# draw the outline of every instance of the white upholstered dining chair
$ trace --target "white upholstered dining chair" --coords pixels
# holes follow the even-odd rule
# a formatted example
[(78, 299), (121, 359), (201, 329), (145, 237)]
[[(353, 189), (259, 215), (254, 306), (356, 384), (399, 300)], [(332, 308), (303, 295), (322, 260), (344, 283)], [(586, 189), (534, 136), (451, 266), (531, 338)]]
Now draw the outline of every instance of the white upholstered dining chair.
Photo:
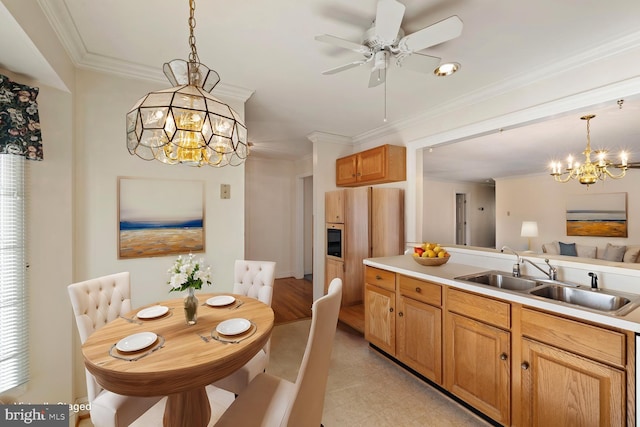
[(264, 372), (259, 374), (233, 402), (222, 415), (215, 425), (217, 427), (234, 426), (253, 427), (278, 427), (317, 427), (321, 425), (326, 387), (333, 343), (340, 309), (342, 290), (342, 281), (338, 277), (331, 281), (328, 290), (328, 294), (315, 301), (312, 307), (312, 320), (308, 340), (295, 384)]
[[(68, 285), (68, 290), (81, 342), (82, 344), (93, 332), (119, 316), (131, 311), (130, 286), (130, 273), (122, 272)], [(129, 425), (159, 401), (162, 397), (140, 397), (120, 395), (101, 388), (93, 376), (85, 369), (88, 397), (91, 406), (90, 415), (93, 425), (97, 427), (123, 427)]]
[[(276, 262), (268, 261), (236, 260), (234, 267), (234, 282), (233, 293), (248, 296), (256, 299), (271, 307), (275, 274)], [(230, 375), (214, 383), (214, 386), (234, 393), (235, 395), (239, 395), (254, 377), (265, 370), (268, 364), (270, 352), (270, 339), (261, 350), (248, 362), (241, 368)]]

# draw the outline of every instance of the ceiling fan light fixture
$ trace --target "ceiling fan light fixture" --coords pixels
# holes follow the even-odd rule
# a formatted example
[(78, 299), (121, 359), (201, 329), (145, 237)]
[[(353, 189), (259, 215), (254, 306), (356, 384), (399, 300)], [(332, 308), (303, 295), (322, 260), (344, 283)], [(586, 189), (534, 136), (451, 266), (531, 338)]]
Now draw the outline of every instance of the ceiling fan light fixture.
[(438, 76), (439, 77), (445, 77), (453, 74), (458, 71), (461, 67), (460, 63), (454, 62), (450, 62), (448, 63), (444, 63), (440, 65), (433, 71), (434, 75)]
[(129, 153), (145, 160), (156, 160), (169, 164), (183, 163), (192, 166), (210, 165), (215, 167), (236, 166), (244, 162), (249, 153), (249, 146), (246, 126), (236, 111), (210, 94), (220, 79), (217, 73), (199, 62), (195, 42), (194, 30), (195, 26), (195, 0), (189, 0), (190, 16), (188, 21), (190, 32), (189, 43), (191, 50), (188, 61), (177, 59), (164, 64), (163, 70), (166, 77), (174, 87), (150, 93), (139, 99), (126, 116), (127, 138), (127, 146)]

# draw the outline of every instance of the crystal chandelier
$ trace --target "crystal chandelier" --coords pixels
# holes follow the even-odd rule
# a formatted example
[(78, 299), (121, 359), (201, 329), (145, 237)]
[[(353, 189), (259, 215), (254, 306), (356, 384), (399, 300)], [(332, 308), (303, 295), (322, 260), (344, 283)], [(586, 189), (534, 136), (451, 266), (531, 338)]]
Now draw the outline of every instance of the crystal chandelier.
[(127, 148), (131, 155), (136, 155), (145, 160), (157, 160), (169, 164), (184, 163), (193, 166), (209, 165), (219, 167), (229, 165), (236, 166), (242, 164), (249, 153), (246, 127), (238, 113), (209, 93), (221, 79), (217, 73), (199, 62), (194, 34), (195, 22), (195, 0), (189, 0), (190, 11), (189, 24), (190, 33), (189, 42), (191, 50), (188, 61), (177, 59), (164, 64), (163, 73), (174, 87), (149, 93), (140, 99), (127, 114)]
[[(628, 159), (627, 155), (624, 151), (620, 153), (621, 164), (613, 164), (606, 159), (607, 150), (601, 150), (593, 152), (597, 158), (596, 162), (591, 162), (590, 121), (596, 115), (587, 115), (580, 118), (587, 121), (587, 144), (583, 153), (585, 156), (585, 160), (584, 164), (576, 163), (570, 155), (567, 161), (567, 167), (563, 173), (562, 168), (561, 162), (551, 162), (551, 174), (557, 182), (565, 183), (572, 179), (577, 179), (580, 183), (588, 186), (595, 183), (599, 180), (603, 181), (608, 177), (615, 179), (619, 179), (625, 176), (628, 166)], [(607, 168), (614, 167), (621, 170), (619, 174), (614, 174)]]

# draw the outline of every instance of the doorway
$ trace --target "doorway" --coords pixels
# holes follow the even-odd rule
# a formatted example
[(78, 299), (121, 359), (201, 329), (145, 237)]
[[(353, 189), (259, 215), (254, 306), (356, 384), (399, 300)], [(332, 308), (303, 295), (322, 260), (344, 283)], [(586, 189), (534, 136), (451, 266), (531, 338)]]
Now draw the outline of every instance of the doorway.
[(456, 218), (455, 224), (456, 230), (455, 232), (456, 236), (456, 245), (467, 245), (467, 201), (467, 197), (466, 193), (456, 193), (456, 208), (455, 206)]

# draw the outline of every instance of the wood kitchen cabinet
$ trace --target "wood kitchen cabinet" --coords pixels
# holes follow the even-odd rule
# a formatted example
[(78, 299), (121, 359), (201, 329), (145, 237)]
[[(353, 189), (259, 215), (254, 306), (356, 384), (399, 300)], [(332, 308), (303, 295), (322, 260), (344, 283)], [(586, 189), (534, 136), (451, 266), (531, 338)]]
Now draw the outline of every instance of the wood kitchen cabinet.
[(366, 340), (391, 356), (395, 356), (396, 344), (396, 325), (395, 321), (396, 317), (395, 278), (395, 273), (371, 267), (366, 267), (365, 272), (364, 312), (365, 314), (365, 328), (364, 335)]
[(371, 149), (367, 150), (348, 156), (336, 160), (336, 186), (348, 187), (402, 181), (406, 180), (406, 147), (402, 146), (384, 145)]
[(345, 223), (345, 195), (344, 191), (332, 191), (325, 193), (325, 222), (330, 223)]
[(325, 280), (324, 292), (325, 296), (328, 292), (328, 288), (330, 281), (334, 278), (340, 278), (344, 282), (345, 277), (344, 270), (344, 262), (336, 260), (329, 258), (325, 258), (325, 278), (328, 278), (330, 280)]
[(442, 285), (409, 277), (402, 275), (398, 275), (397, 310), (396, 335), (396, 358), (433, 382), (442, 385), (442, 311), (440, 307), (442, 302)]
[(447, 310), (445, 318), (444, 347), (445, 372), (444, 385), (446, 389), (498, 422), (507, 426), (510, 422), (511, 366), (510, 355), (510, 331), (501, 328), (509, 328), (509, 303), (454, 289), (447, 289)]
[(520, 417), (522, 426), (574, 425), (587, 426), (614, 426), (633, 425), (633, 420), (626, 420), (626, 370), (627, 358), (625, 333), (595, 326), (525, 308), (522, 313), (522, 359), (519, 367), (521, 374)]

